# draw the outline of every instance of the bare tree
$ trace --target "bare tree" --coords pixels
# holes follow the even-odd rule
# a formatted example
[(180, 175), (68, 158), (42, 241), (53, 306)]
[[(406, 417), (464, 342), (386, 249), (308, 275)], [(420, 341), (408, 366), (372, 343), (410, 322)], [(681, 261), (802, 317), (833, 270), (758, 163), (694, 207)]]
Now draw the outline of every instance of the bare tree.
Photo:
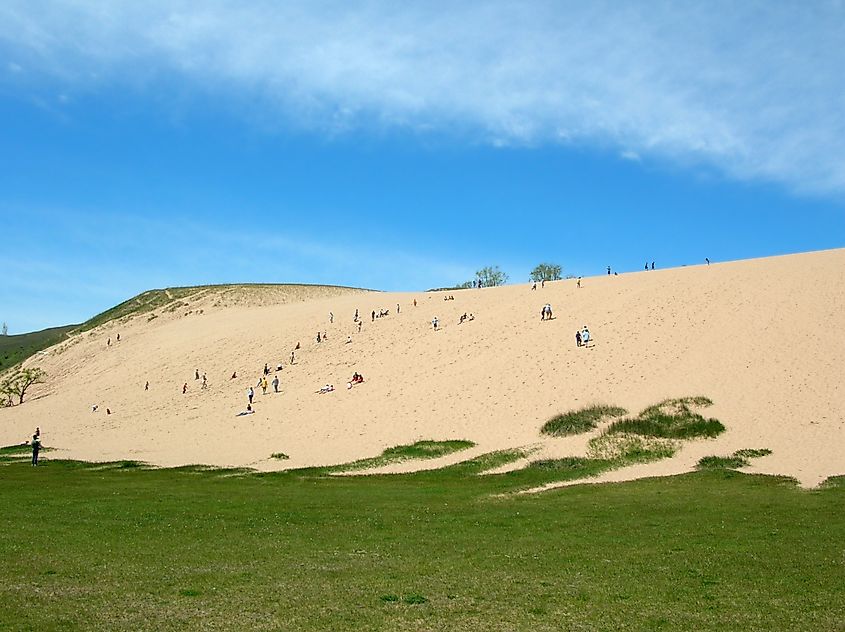
[(47, 374), (41, 369), (37, 367), (19, 369), (0, 383), (0, 393), (10, 398), (14, 396), (18, 398), (18, 404), (23, 404), (26, 392), (32, 385), (44, 383)]

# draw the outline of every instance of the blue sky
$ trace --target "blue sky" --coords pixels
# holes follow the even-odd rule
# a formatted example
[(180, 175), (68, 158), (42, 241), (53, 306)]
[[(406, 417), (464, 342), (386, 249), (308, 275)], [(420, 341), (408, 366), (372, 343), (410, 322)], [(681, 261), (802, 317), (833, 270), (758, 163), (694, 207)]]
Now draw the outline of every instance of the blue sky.
[(710, 4), (698, 8), (669, 3), (460, 3), (429, 2), (410, 9), (394, 3), (64, 2), (6, 1), (0, 9), (0, 211), (4, 228), (0, 316), (14, 334), (85, 319), (143, 290), (155, 287), (226, 282), (298, 282), (343, 284), (390, 290), (417, 290), (467, 281), (480, 266), (497, 263), (519, 283), (539, 261), (558, 262), (569, 275), (600, 274), (608, 264), (621, 271), (639, 270), (647, 259), (663, 267), (845, 246), (845, 7), (841, 2)]

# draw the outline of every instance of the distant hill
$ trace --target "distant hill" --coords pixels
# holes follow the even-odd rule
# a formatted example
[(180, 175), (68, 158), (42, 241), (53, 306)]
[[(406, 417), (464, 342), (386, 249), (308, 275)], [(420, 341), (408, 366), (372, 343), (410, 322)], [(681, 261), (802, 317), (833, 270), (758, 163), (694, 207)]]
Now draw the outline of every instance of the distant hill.
[(76, 329), (79, 325), (69, 325), (51, 328), (39, 331), (16, 335), (0, 336), (0, 373), (17, 364), (36, 353), (65, 339), (68, 333)]
[(118, 319), (125, 319), (159, 310), (174, 311), (188, 306), (190, 301), (204, 297), (215, 299), (220, 303), (244, 302), (262, 304), (262, 298), (270, 297), (274, 301), (285, 302), (289, 296), (296, 295), (299, 301), (311, 294), (319, 294), (327, 290), (345, 290), (366, 291), (361, 289), (341, 286), (298, 284), (254, 284), (247, 283), (176, 287), (148, 290), (98, 314), (81, 324), (56, 327), (36, 332), (0, 337), (0, 373), (22, 362), (36, 353), (62, 341), (72, 334), (84, 332)]

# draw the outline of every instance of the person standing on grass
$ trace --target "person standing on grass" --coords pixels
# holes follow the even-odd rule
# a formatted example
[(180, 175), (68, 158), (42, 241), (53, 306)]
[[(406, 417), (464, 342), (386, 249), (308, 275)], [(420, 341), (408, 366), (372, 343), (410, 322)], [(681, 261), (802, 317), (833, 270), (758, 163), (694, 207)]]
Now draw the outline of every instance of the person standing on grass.
[(275, 374), (272, 384), (275, 393), (279, 393), (279, 387), (280, 381), (277, 374), (276, 376)]
[(35, 434), (33, 434), (30, 444), (32, 451), (32, 460), (31, 462), (32, 466), (37, 466), (38, 464), (39, 453), (41, 448), (40, 434), (40, 430), (38, 428)]

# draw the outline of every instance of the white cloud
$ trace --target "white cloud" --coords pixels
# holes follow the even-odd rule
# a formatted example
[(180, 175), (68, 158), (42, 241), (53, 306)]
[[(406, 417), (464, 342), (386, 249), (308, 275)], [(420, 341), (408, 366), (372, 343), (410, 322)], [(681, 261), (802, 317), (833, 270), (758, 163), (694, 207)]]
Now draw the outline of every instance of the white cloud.
[(374, 126), (475, 137), (495, 145), (572, 143), (612, 148), (618, 153), (715, 166), (733, 178), (778, 181), (796, 190), (839, 195), (845, 192), (845, 73), (845, 11), (840, 3), (623, 3), (423, 3), (415, 7), (370, 1), (351, 8), (350, 3), (318, 2), (144, 2), (7, 0), (0, 9), (0, 51), (46, 76), (79, 88), (110, 82), (131, 83), (142, 90), (173, 86), (172, 78), (216, 97), (237, 95), (238, 103), (259, 103), (264, 116), (333, 133)]

